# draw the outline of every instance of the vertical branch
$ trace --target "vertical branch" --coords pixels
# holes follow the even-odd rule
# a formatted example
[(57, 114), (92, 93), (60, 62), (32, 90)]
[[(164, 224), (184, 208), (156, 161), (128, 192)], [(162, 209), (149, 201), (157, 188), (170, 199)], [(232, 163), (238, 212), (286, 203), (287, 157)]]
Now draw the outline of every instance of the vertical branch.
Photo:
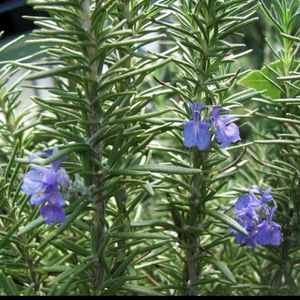
[[(192, 192), (190, 199), (189, 226), (192, 228), (199, 228), (203, 222), (204, 208), (205, 204), (203, 201), (206, 195), (206, 186), (203, 180), (203, 174), (197, 174), (193, 176), (191, 184)], [(190, 291), (191, 295), (198, 295), (198, 289), (196, 283), (198, 280), (198, 271), (199, 261), (201, 257), (199, 259), (199, 250), (201, 247), (201, 241), (197, 232), (190, 231), (187, 236), (187, 244), (189, 248), (186, 252), (186, 256), (188, 271), (188, 279), (190, 287)], [(196, 148), (191, 149), (191, 157), (193, 168), (198, 169), (205, 169), (205, 159), (207, 159), (208, 153), (202, 153)], [(199, 191), (197, 193), (194, 191)]]
[[(99, 59), (96, 58), (96, 38), (94, 33), (91, 28), (92, 22), (90, 7), (90, 0), (86, 0), (82, 2), (83, 14), (83, 27), (88, 31), (89, 35), (92, 39), (86, 49), (86, 53), (89, 64), (89, 79), (86, 81), (85, 90), (86, 97), (90, 104), (91, 110), (89, 117), (90, 126), (88, 136), (91, 137), (99, 131), (101, 127), (101, 109), (97, 101), (94, 101), (97, 95), (98, 71), (100, 63)], [(100, 191), (93, 195), (93, 201), (95, 213), (95, 222), (94, 226), (95, 234), (92, 234), (92, 239), (96, 238), (95, 245), (97, 251), (105, 239), (105, 226), (104, 222), (105, 218), (105, 199)], [(98, 164), (90, 160), (90, 170), (92, 174), (96, 174), (99, 170), (102, 163), (102, 142), (92, 145), (92, 158), (96, 160)], [(95, 275), (95, 288), (97, 288), (103, 283), (104, 273), (103, 267), (101, 264), (101, 258), (98, 257), (98, 260), (96, 264)], [(91, 183), (97, 191), (103, 184), (103, 180), (101, 175), (93, 175)]]
[[(197, 267), (198, 269), (198, 263), (196, 258), (199, 240), (198, 236), (193, 232), (189, 232), (187, 235), (187, 239), (186, 241), (188, 249), (187, 248), (186, 255), (188, 278), (190, 294), (194, 296), (198, 295), (198, 290), (195, 284), (197, 282), (198, 274)], [(191, 202), (190, 205), (189, 219), (191, 228), (195, 228), (199, 223), (199, 213), (198, 215), (200, 204), (200, 200), (197, 195), (193, 192), (190, 199)], [(201, 165), (201, 153), (197, 148), (193, 148), (191, 153), (191, 157), (193, 164), (193, 168), (199, 168)], [(201, 180), (199, 175), (194, 175), (191, 185), (192, 185), (192, 190), (195, 190), (199, 188), (199, 184)]]

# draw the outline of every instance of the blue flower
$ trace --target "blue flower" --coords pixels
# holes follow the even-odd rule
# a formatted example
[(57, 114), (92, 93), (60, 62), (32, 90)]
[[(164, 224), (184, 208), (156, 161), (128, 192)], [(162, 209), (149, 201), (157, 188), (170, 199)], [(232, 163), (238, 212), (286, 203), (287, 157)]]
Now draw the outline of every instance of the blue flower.
[(240, 140), (239, 130), (238, 126), (234, 123), (231, 123), (227, 125), (227, 123), (234, 119), (234, 117), (232, 116), (228, 116), (224, 118), (220, 117), (220, 108), (215, 108), (217, 109), (211, 109), (211, 111), (213, 118), (213, 124), (215, 131), (217, 142), (220, 143), (222, 148), (226, 148), (230, 143)]
[(274, 208), (268, 209), (268, 213), (266, 215), (266, 220), (259, 224), (258, 227), (257, 231), (256, 238), (257, 243), (263, 246), (268, 245), (270, 245), (279, 246), (281, 241), (281, 226), (277, 223), (273, 221), (272, 220), (273, 215), (277, 207), (272, 207)]
[(250, 202), (250, 206), (256, 209), (262, 208), (261, 207), (262, 203), (261, 199), (257, 198), (257, 197), (254, 193), (255, 190), (251, 189), (249, 189), (248, 192), (249, 196), (251, 200)]
[(49, 204), (50, 205), (46, 205), (41, 208), (40, 212), (46, 223), (47, 224), (53, 223), (54, 222), (63, 223), (65, 219), (65, 214), (63, 209), (61, 206)]
[[(30, 205), (36, 205), (45, 204), (41, 209), (41, 213), (47, 224), (54, 222), (62, 223), (64, 221), (65, 215), (62, 208), (65, 202), (60, 193), (61, 188), (67, 189), (70, 185), (70, 181), (66, 171), (62, 168), (60, 168), (60, 164), (66, 159), (64, 158), (53, 162), (50, 167), (45, 167), (33, 164), (31, 164), (32, 168), (24, 177), (22, 187), (23, 192), (30, 197)], [(58, 149), (54, 147), (53, 151), (47, 152), (38, 152), (30, 156), (28, 160), (32, 161), (34, 157), (40, 156), (47, 157), (53, 154), (57, 153)]]
[(255, 223), (258, 219), (258, 216), (255, 211), (251, 206), (246, 207), (246, 208), (239, 211), (235, 211), (235, 215), (236, 219), (240, 224), (244, 226), (246, 225)]
[[(273, 196), (271, 194), (271, 188), (269, 188), (265, 191), (264, 191), (259, 187), (255, 188), (253, 188), (249, 190), (249, 194), (250, 194), (252, 200), (251, 203), (252, 206), (258, 208), (264, 208), (266, 211), (268, 206), (267, 205), (269, 202), (273, 200)], [(258, 198), (254, 193), (254, 192), (258, 193), (262, 197)]]
[(260, 193), (261, 191), (261, 197), (262, 195), (261, 200), (262, 204), (266, 204), (273, 200), (273, 196), (271, 194), (271, 188), (268, 188), (264, 193), (261, 189)]
[(201, 150), (206, 150), (210, 144), (211, 138), (209, 131), (209, 129), (211, 126), (211, 121), (201, 121), (201, 113), (203, 106), (202, 102), (190, 105), (192, 113), (193, 119), (192, 121), (184, 121), (184, 129), (183, 133), (184, 139), (184, 145), (189, 148), (195, 146), (196, 146)]
[[(25, 194), (33, 196), (32, 195), (38, 194), (43, 190), (42, 175), (34, 169), (25, 174), (25, 175), (23, 179), (22, 189)], [(38, 197), (37, 195), (35, 196)]]
[(249, 203), (251, 199), (249, 195), (239, 195), (236, 201), (235, 208), (238, 212), (239, 211), (248, 207)]
[(256, 223), (260, 217), (256, 213), (254, 208), (251, 204), (252, 200), (251, 196), (249, 195), (239, 195), (236, 202), (234, 212), (236, 221), (245, 228), (248, 233), (248, 235), (243, 234), (234, 230), (230, 231), (235, 234), (236, 242), (240, 244), (245, 243), (248, 247), (253, 248), (256, 246), (255, 236), (256, 232)]
[(249, 224), (245, 226), (246, 231), (247, 229), (248, 235), (243, 234), (239, 232), (236, 232), (235, 234), (236, 242), (240, 244), (245, 244), (249, 247), (251, 248), (255, 248), (256, 246), (256, 227), (253, 225)]
[[(271, 194), (271, 187), (264, 192), (261, 188), (257, 189), (249, 189), (247, 195), (239, 195), (236, 201), (234, 210), (235, 220), (249, 233), (246, 235), (238, 232), (231, 228), (230, 231), (235, 234), (236, 242), (241, 244), (245, 244), (252, 249), (258, 245), (264, 246), (269, 245), (279, 246), (281, 239), (281, 226), (271, 220), (276, 209), (276, 207), (270, 208), (267, 204), (272, 200), (274, 200)], [(261, 196), (259, 199), (253, 192), (258, 192)], [(266, 220), (263, 219), (264, 216)]]

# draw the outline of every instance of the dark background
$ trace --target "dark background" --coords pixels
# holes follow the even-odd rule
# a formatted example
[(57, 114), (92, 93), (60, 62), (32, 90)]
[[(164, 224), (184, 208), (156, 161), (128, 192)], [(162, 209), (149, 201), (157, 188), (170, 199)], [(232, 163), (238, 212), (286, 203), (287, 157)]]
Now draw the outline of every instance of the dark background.
[(26, 0), (0, 0), (0, 32), (4, 31), (3, 37), (7, 37), (16, 35), (28, 32), (32, 30), (34, 26), (32, 21), (23, 19), (22, 16), (25, 15), (41, 15), (41, 13), (33, 10), (31, 6), (26, 4)]
[[(22, 34), (31, 32), (35, 28), (33, 21), (22, 18), (22, 16), (45, 16), (46, 14), (42, 12), (33, 10), (32, 6), (26, 4), (26, 0), (0, 0), (0, 32), (5, 31), (1, 38), (0, 44), (5, 42), (6, 39), (11, 39)], [(241, 30), (244, 35), (244, 42), (248, 49), (253, 49), (253, 53), (248, 56), (251, 61), (251, 64), (254, 68), (259, 69), (262, 67), (264, 60), (264, 52), (265, 44), (264, 37), (263, 33), (265, 29), (265, 24), (260, 20), (256, 22), (249, 25), (244, 29)], [(23, 51), (30, 52), (31, 50), (22, 45)], [(12, 55), (11, 59), (15, 58)]]

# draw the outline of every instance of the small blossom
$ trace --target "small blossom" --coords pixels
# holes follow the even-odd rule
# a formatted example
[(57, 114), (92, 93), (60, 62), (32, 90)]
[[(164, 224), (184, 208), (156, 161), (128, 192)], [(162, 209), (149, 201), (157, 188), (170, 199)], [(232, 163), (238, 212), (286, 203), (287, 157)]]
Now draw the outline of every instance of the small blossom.
[(255, 223), (258, 219), (258, 216), (255, 211), (251, 206), (249, 206), (237, 212), (236, 210), (235, 214), (236, 218), (239, 222), (243, 226)]
[(266, 245), (270, 245), (279, 246), (281, 241), (281, 226), (272, 220), (273, 215), (277, 207), (273, 207), (272, 209), (269, 208), (266, 216), (266, 220), (259, 224), (256, 236), (257, 243), (264, 246)]
[[(260, 208), (261, 207), (267, 210), (267, 204), (271, 201), (273, 200), (273, 196), (271, 194), (271, 188), (269, 188), (265, 191), (263, 191), (260, 187), (256, 188), (254, 187), (248, 191), (251, 197), (252, 201), (251, 200), (251, 205), (254, 207)], [(255, 192), (261, 196), (260, 198), (256, 198), (258, 197), (253, 193)]]
[(259, 218), (255, 211), (255, 208), (251, 205), (252, 199), (250, 195), (239, 195), (236, 202), (234, 212), (236, 221), (245, 228), (248, 233), (248, 235), (243, 234), (234, 230), (232, 232), (235, 234), (236, 242), (240, 244), (245, 243), (248, 247), (253, 248), (256, 246), (255, 236), (256, 234), (256, 224)]
[(251, 200), (250, 201), (250, 206), (256, 209), (259, 209), (260, 208), (262, 203), (260, 199), (255, 195), (253, 189), (249, 189), (248, 192), (249, 196)]
[[(236, 242), (240, 244), (245, 244), (252, 249), (258, 245), (266, 246), (267, 245), (279, 246), (281, 239), (281, 226), (273, 221), (272, 220), (273, 215), (277, 207), (270, 208), (268, 205), (270, 201), (274, 200), (269, 187), (265, 192), (260, 188), (257, 189), (253, 188), (248, 190), (248, 194), (244, 195), (239, 195), (236, 200), (234, 211), (235, 219), (248, 233), (248, 235), (240, 233), (231, 228), (230, 231), (235, 234)], [(261, 197), (257, 197), (253, 192), (259, 193)]]
[(236, 237), (236, 242), (240, 244), (245, 244), (250, 248), (254, 248), (257, 246), (256, 241), (256, 227), (252, 225), (249, 224), (245, 226), (246, 231), (247, 229), (248, 235), (243, 234), (239, 232), (236, 232), (235, 239)]
[(42, 175), (34, 169), (25, 174), (25, 175), (23, 179), (22, 189), (25, 194), (27, 195), (31, 195), (37, 194), (43, 190)]
[(49, 204), (50, 205), (46, 205), (41, 208), (40, 212), (46, 223), (47, 224), (53, 223), (54, 222), (63, 223), (65, 219), (65, 214), (63, 208), (60, 206)]
[(58, 169), (56, 173), (57, 177), (57, 181), (58, 185), (65, 189), (69, 188), (70, 184), (70, 181), (68, 175), (65, 170), (66, 169), (61, 168), (59, 169)]
[(271, 194), (271, 188), (268, 188), (264, 193), (261, 189), (260, 193), (261, 191), (261, 197), (262, 195), (261, 200), (262, 204), (266, 204), (273, 200), (273, 196)]
[(250, 200), (251, 200), (249, 195), (239, 195), (236, 202), (235, 207), (235, 208), (237, 211), (247, 208), (249, 204)]
[(184, 138), (184, 145), (189, 148), (195, 146), (196, 146), (201, 150), (206, 150), (210, 144), (211, 138), (209, 131), (209, 129), (211, 126), (211, 122), (209, 121), (201, 121), (201, 113), (203, 106), (202, 102), (200, 102), (195, 104), (191, 104), (191, 109), (193, 117), (193, 121), (185, 121), (184, 124), (184, 130), (183, 134)]
[(240, 140), (239, 130), (238, 126), (234, 123), (226, 124), (235, 118), (233, 116), (229, 116), (222, 118), (220, 115), (220, 108), (215, 108), (217, 109), (211, 109), (211, 111), (213, 118), (213, 124), (215, 131), (217, 142), (220, 143), (222, 148), (226, 148), (230, 143)]
[[(62, 207), (65, 202), (60, 193), (61, 188), (67, 189), (70, 185), (70, 181), (66, 171), (62, 168), (60, 168), (60, 164), (66, 159), (62, 158), (53, 162), (50, 167), (45, 167), (33, 164), (31, 164), (32, 168), (24, 177), (22, 187), (23, 192), (30, 197), (30, 205), (36, 205), (45, 204), (41, 209), (41, 213), (47, 224), (54, 222), (62, 223), (64, 220), (64, 213)], [(32, 161), (36, 157), (40, 156), (47, 157), (55, 153), (59, 150), (55, 148), (50, 152), (38, 152), (30, 156), (28, 160)]]

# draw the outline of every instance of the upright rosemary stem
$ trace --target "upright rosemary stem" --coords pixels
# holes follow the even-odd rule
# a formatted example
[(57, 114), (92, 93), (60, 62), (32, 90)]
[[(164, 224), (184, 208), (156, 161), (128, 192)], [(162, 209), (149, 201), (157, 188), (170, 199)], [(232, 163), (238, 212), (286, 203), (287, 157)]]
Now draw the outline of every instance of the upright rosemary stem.
[[(95, 100), (97, 96), (98, 72), (101, 62), (96, 57), (96, 40), (95, 35), (91, 28), (92, 28), (91, 23), (90, 0), (86, 0), (82, 2), (84, 21), (83, 25), (88, 32), (91, 38), (90, 44), (86, 48), (86, 53), (89, 64), (89, 77), (86, 82), (85, 89), (86, 97), (90, 104), (91, 111), (89, 115), (90, 126), (89, 129), (89, 138), (101, 129), (101, 109)], [(94, 194), (93, 199), (94, 210), (95, 212), (94, 216), (95, 220), (94, 227), (94, 233), (91, 238), (96, 240), (91, 242), (94, 242), (96, 253), (97, 253), (105, 238), (105, 200), (101, 192), (99, 192)], [(91, 160), (89, 164), (90, 168), (92, 174), (96, 174), (101, 169), (102, 157), (102, 143), (92, 144), (92, 156), (94, 160), (98, 161), (98, 164)], [(94, 284), (96, 289), (100, 287), (104, 278), (104, 269), (101, 262), (102, 261), (101, 257), (97, 257), (97, 260), (95, 268), (95, 280)], [(98, 190), (103, 184), (103, 179), (101, 175), (97, 176), (93, 175), (90, 183), (94, 186), (95, 190)]]
[[(196, 284), (198, 280), (198, 262), (199, 258), (198, 256), (199, 242), (198, 231), (194, 232), (193, 230), (189, 232), (188, 231), (187, 240), (186, 240), (188, 248), (186, 252), (187, 268), (188, 277), (189, 285), (189, 291), (192, 296), (198, 295), (198, 289)], [(202, 204), (201, 200), (197, 194), (193, 191), (201, 189), (202, 185), (203, 187), (202, 176), (200, 175), (194, 175), (191, 183), (193, 192), (191, 196), (190, 211), (190, 220), (189, 224), (192, 229), (198, 228), (201, 222), (202, 208)], [(193, 148), (191, 153), (191, 157), (193, 164), (193, 168), (200, 168), (202, 164), (202, 157), (201, 153), (197, 148)]]

